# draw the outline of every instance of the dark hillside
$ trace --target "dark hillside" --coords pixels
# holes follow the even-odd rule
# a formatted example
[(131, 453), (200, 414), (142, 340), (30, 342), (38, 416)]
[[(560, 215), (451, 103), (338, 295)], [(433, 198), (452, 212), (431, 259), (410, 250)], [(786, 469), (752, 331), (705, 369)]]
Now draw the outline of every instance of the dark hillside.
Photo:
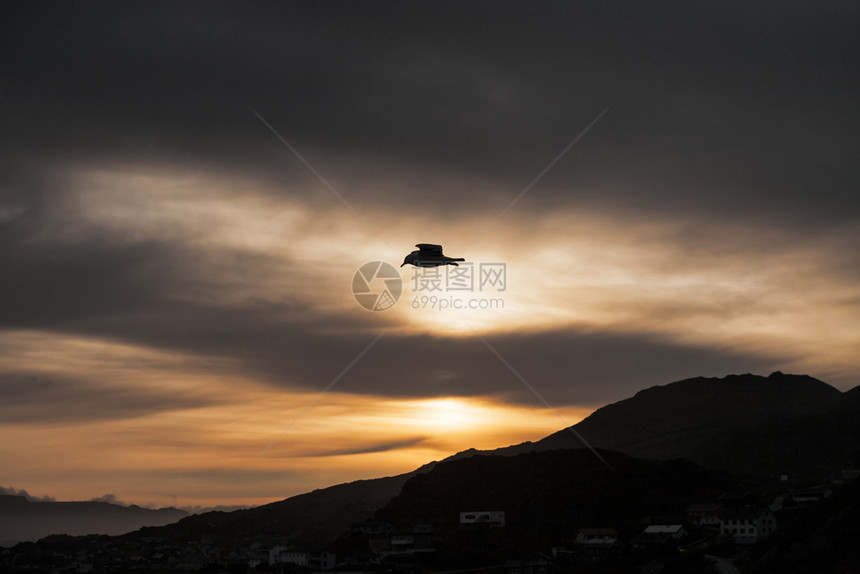
[[(767, 377), (752, 375), (731, 375), (720, 379), (699, 377), (641, 391), (631, 398), (603, 407), (574, 427), (593, 446), (620, 451), (636, 457), (658, 459), (687, 458), (705, 466), (764, 476), (787, 474), (814, 480), (828, 479), (834, 469), (852, 465), (860, 443), (860, 395), (854, 390), (844, 394), (823, 382), (805, 375), (788, 375), (777, 372)], [(581, 446), (581, 441), (567, 428), (526, 447), (538, 450)]]
[(413, 473), (370, 480), (362, 480), (321, 489), (255, 508), (230, 512), (210, 512), (189, 517), (164, 527), (143, 529), (142, 534), (146, 536), (168, 537), (174, 539), (193, 539), (204, 535), (223, 542), (224, 546), (231, 546), (243, 540), (275, 538), (292, 540), (294, 544), (310, 548), (323, 548), (348, 529), (352, 523), (365, 520), (399, 493), (404, 483)]
[(780, 528), (774, 536), (754, 549), (749, 570), (753, 574), (854, 574), (860, 571), (860, 481), (855, 480), (843, 489), (838, 491), (821, 505), (809, 508), (803, 508), (781, 513), (780, 518)]
[[(803, 375), (786, 375), (777, 372), (767, 377), (752, 375), (730, 375), (721, 379), (700, 377), (643, 390), (630, 398), (602, 408), (577, 425), (577, 430), (593, 444), (634, 455), (652, 458), (665, 458), (670, 450), (672, 456), (683, 457), (693, 455), (700, 440), (713, 432), (722, 432), (752, 426), (776, 413), (795, 414), (815, 412), (832, 406), (842, 395), (838, 390), (816, 379)], [(554, 440), (567, 439), (561, 431), (542, 440), (538, 443), (552, 448)]]
[(681, 521), (689, 501), (715, 499), (721, 492), (742, 488), (741, 481), (727, 473), (710, 471), (686, 460), (646, 461), (607, 451), (600, 451), (612, 467), (607, 467), (588, 449), (537, 452), (510, 457), (494, 456), (478, 456), (440, 463), (429, 473), (411, 478), (405, 485), (400, 495), (376, 514), (376, 518), (401, 526), (427, 522), (443, 532), (458, 529), (459, 512), (472, 511), (503, 510), (506, 514), (506, 531), (557, 542), (569, 541), (578, 528), (604, 526), (619, 528), (648, 516)]

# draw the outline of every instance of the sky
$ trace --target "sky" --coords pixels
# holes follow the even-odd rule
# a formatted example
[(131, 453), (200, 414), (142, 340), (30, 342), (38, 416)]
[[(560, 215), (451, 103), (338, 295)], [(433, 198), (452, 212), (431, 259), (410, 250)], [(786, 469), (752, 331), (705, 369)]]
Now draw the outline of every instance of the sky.
[[(358, 2), (7, 2), (2, 9), (0, 127), (0, 486), (67, 501), (98, 498), (161, 506), (257, 505), (341, 482), (403, 473), (468, 448), (494, 448), (544, 437), (644, 388), (696, 376), (781, 372), (810, 374), (844, 391), (860, 384), (860, 9), (856, 2)], [(416, 243), (435, 243), (464, 264), (432, 270), (398, 267)], [(377, 311), (363, 308), (353, 290), (381, 296), (399, 286), (397, 303), (380, 297)]]

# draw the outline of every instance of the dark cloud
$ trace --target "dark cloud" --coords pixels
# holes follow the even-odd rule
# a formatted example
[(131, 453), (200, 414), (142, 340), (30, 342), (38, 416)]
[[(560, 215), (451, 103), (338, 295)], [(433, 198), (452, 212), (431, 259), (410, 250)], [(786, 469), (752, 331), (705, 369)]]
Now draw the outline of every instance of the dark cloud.
[(428, 166), (462, 174), (460, 184), (434, 191), (456, 195), (463, 209), (480, 206), (486, 195), (467, 185), (473, 175), (508, 183), (516, 194), (607, 105), (611, 110), (599, 127), (541, 183), (547, 202), (584, 197), (622, 201), (653, 209), (744, 211), (836, 218), (855, 217), (859, 111), (855, 96), (860, 86), (860, 40), (855, 32), (860, 13), (855, 3), (792, 3), (773, 8), (741, 2), (700, 5), (623, 3), (547, 3), (535, 8), (517, 3), (451, 3), (415, 4), (346, 2), (322, 6), (304, 3), (104, 5), (82, 12), (69, 5), (23, 4), (12, 10), (4, 30), (9, 57), (4, 60), (4, 149), (12, 151), (5, 164), (111, 157), (157, 158), (202, 165), (227, 164), (277, 179), (310, 180), (247, 108), (252, 106), (337, 180), (355, 175), (347, 157), (399, 165)]
[[(643, 334), (588, 333), (565, 330), (526, 335), (494, 335), (485, 339), (498, 355), (475, 337), (467, 340), (424, 337), (383, 338), (336, 387), (343, 391), (407, 397), (440, 396), (494, 396), (516, 403), (543, 406), (543, 399), (554, 405), (583, 405), (598, 406), (608, 401), (619, 400), (642, 388), (688, 377), (695, 372), (719, 373), (738, 369), (759, 371), (779, 360), (740, 351), (703, 348), (675, 343), (658, 336)], [(499, 355), (527, 382), (528, 386), (500, 360)]]
[(315, 449), (311, 451), (302, 451), (284, 455), (288, 458), (321, 457), (326, 457), (365, 454), (385, 452), (411, 447), (426, 442), (429, 437), (412, 437), (404, 439), (371, 444), (366, 444), (341, 448), (327, 448)]
[[(783, 364), (784, 359), (739, 350), (706, 348), (675, 343), (656, 335), (556, 331), (524, 336), (493, 336), (486, 340), (541, 396), (537, 396), (476, 337), (464, 340), (425, 336), (383, 336), (337, 383), (333, 390), (364, 395), (411, 398), (455, 396), (488, 396), (522, 404), (542, 406), (542, 398), (555, 405), (593, 405), (620, 399), (644, 387), (698, 375), (717, 375), (733, 372), (770, 372)], [(200, 311), (193, 323), (187, 313), (152, 317), (151, 330), (123, 331), (123, 339), (154, 347), (166, 347), (202, 357), (217, 356), (229, 361), (228, 366), (207, 366), (202, 360), (199, 369), (228, 371), (285, 389), (322, 390), (335, 380), (373, 340), (375, 335), (327, 335), (303, 326), (269, 323), (264, 316), (227, 315)], [(146, 390), (81, 391), (65, 385), (61, 394), (34, 385), (25, 396), (9, 404), (3, 418), (22, 420), (40, 416), (47, 418), (132, 416), (153, 410), (203, 405), (206, 399), (195, 395), (169, 394), (154, 397)], [(65, 410), (62, 405), (71, 400), (83, 406), (77, 411)], [(100, 335), (113, 336), (106, 327)]]
[(215, 403), (214, 399), (206, 394), (180, 390), (160, 391), (118, 381), (78, 381), (71, 375), (64, 378), (47, 378), (40, 376), (21, 374), (0, 374), (0, 396), (4, 397), (0, 410), (0, 422), (19, 424), (42, 424), (127, 419), (160, 412), (206, 406)]
[(8, 245), (0, 247), (0, 263), (7, 274), (0, 286), (0, 297), (5, 303), (0, 310), (0, 324), (6, 328), (25, 327), (40, 327), (59, 328), (95, 317), (149, 308), (158, 303), (166, 275), (164, 265), (170, 262), (169, 246), (138, 244), (120, 248), (97, 243), (85, 245)]
[[(0, 294), (8, 303), (1, 318), (4, 328), (39, 329), (87, 335), (187, 355), (189, 370), (251, 377), (284, 388), (322, 389), (335, 379), (385, 326), (384, 318), (310, 311), (298, 301), (270, 302), (252, 299), (230, 304), (207, 304), (180, 295), (198, 280), (191, 262), (194, 254), (162, 245), (93, 245), (11, 250), (3, 261), (11, 279), (0, 287)], [(769, 371), (779, 367), (779, 358), (731, 349), (711, 349), (676, 343), (663, 336), (641, 333), (585, 332), (559, 330), (527, 335), (494, 335), (486, 340), (549, 401), (558, 404), (593, 404), (622, 397), (645, 386), (694, 375), (746, 371)], [(490, 395), (528, 404), (541, 403), (480, 340), (413, 335), (384, 335), (338, 383), (337, 390), (361, 394), (403, 397), (473, 396)], [(4, 393), (17, 399), (8, 403), (5, 416), (17, 420), (45, 417), (131, 416), (157, 409), (201, 404), (201, 397), (180, 395), (153, 396), (147, 391), (90, 388), (77, 383), (10, 377), (2, 381)], [(81, 404), (80, 410), (60, 408), (69, 399)]]
[[(35, 329), (90, 336), (188, 355), (190, 370), (250, 377), (286, 389), (321, 390), (337, 377), (386, 325), (386, 317), (316, 311), (284, 291), (279, 300), (239, 299), (231, 303), (202, 301), (194, 294), (225, 279), (253, 283), (256, 270), (276, 264), (272, 256), (220, 249), (212, 250), (174, 241), (123, 241), (122, 231), (96, 234), (81, 224), (83, 240), (32, 244), (26, 235), (0, 248), (0, 263), (9, 276), (0, 286), (0, 328)], [(496, 335), (486, 340), (547, 400), (554, 404), (599, 404), (624, 397), (640, 388), (697, 375), (720, 375), (730, 372), (771, 372), (786, 359), (730, 348), (708, 348), (674, 342), (665, 336), (643, 332), (552, 330), (545, 333)], [(393, 397), (493, 396), (524, 404), (543, 404), (480, 340), (414, 335), (385, 335), (337, 384), (337, 391)], [(155, 410), (203, 404), (195, 395), (153, 395), (147, 390), (103, 390), (78, 384), (44, 381), (25, 384), (13, 377), (3, 384), (4, 392), (19, 399), (9, 403), (8, 415), (12, 420), (131, 416)], [(663, 308), (662, 315), (707, 313), (723, 317), (732, 309), (710, 308), (698, 301)], [(69, 399), (84, 405), (75, 411), (60, 408)], [(43, 220), (56, 221), (56, 214), (49, 212)], [(285, 255), (278, 253), (278, 264), (283, 264)], [(701, 238), (705, 250), (710, 240)]]
[[(93, 335), (191, 354), (235, 358), (235, 370), (287, 387), (324, 388), (372, 339), (374, 333), (335, 335), (368, 328), (368, 320), (313, 312), (291, 298), (218, 306), (188, 299), (206, 272), (201, 251), (171, 240), (123, 241), (122, 233), (70, 242), (37, 243), (31, 239), (58, 221), (58, 209), (71, 191), (65, 172), (79, 165), (158, 162), (251, 174), (278, 183), (320, 184), (249, 110), (255, 108), (361, 207), (406, 203), (414, 213), (448, 211), (454, 198), (461, 213), (486, 212), (488, 197), (499, 210), (518, 193), (607, 106), (611, 110), (516, 208), (527, 215), (586, 200), (676, 216), (688, 212), (769, 222), (780, 217), (812, 220), (817, 228), (858, 217), (860, 45), (857, 3), (787, 3), (775, 8), (741, 2), (702, 5), (637, 3), (428, 3), (325, 3), (98, 4), (85, 11), (66, 4), (19, 4), (7, 9), (4, 32), (0, 199), (0, 327)], [(495, 336), (489, 342), (553, 404), (599, 403), (646, 386), (692, 375), (773, 369), (779, 359), (733, 349), (693, 347), (655, 335), (558, 331), (529, 336)], [(496, 395), (534, 404), (537, 400), (479, 340), (385, 336), (339, 384), (338, 390), (391, 396)], [(159, 397), (139, 402), (132, 392), (97, 397), (85, 411), (133, 414), (191, 398)], [(43, 399), (38, 385), (4, 416), (29, 418)], [(234, 276), (249, 276), (256, 261), (245, 253), (230, 264)], [(388, 187), (372, 185), (381, 173), (395, 173)]]
[[(650, 386), (693, 376), (792, 369), (784, 365), (832, 363), (841, 385), (853, 386), (851, 321), (856, 314), (857, 236), (860, 217), (860, 4), (854, 1), (761, 3), (601, 2), (413, 2), (333, 0), (315, 2), (6, 2), (0, 10), (0, 76), (0, 422), (23, 431), (42, 423), (48, 430), (91, 421), (114, 421), (241, 400), (244, 388), (231, 395), (230, 379), (266, 384), (275, 394), (326, 389), (377, 398), (482, 397), (524, 405), (598, 407)], [(644, 283), (649, 293), (618, 297), (616, 309), (591, 309), (611, 325), (589, 330), (546, 327), (540, 332), (454, 337), (414, 334), (421, 320), (345, 311), (332, 294), (335, 262), (324, 272), (310, 267), (333, 234), (356, 246), (366, 238), (348, 236), (340, 195), (386, 237), (443, 235), (479, 231), (525, 189), (529, 191), (477, 246), (522, 244), (521, 250), (587, 245), (584, 261)], [(285, 485), (294, 490), (357, 477), (293, 458), (285, 469), (230, 468), (237, 458), (215, 458), (209, 467), (140, 461), (141, 468), (104, 468), (95, 479), (88, 465), (49, 470), (67, 486), (104, 482), (97, 492), (119, 492), (118, 484), (152, 484), (193, 497), (283, 497)], [(308, 223), (290, 221), (284, 249), (258, 246), (240, 230), (256, 229), (260, 212), (295, 208)], [(439, 446), (412, 433), (399, 439), (367, 438), (360, 445), (335, 442), (306, 455), (327, 457)], [(170, 447), (201, 454), (193, 430), (170, 437)], [(588, 293), (607, 287), (603, 305), (616, 290), (597, 273)], [(304, 163), (257, 117), (252, 108), (302, 154)], [(561, 158), (558, 154), (607, 108), (592, 129)], [(82, 444), (75, 458), (111, 457)], [(235, 201), (236, 227), (220, 219)], [(159, 441), (155, 431), (119, 439)], [(344, 298), (353, 270), (343, 270)]]

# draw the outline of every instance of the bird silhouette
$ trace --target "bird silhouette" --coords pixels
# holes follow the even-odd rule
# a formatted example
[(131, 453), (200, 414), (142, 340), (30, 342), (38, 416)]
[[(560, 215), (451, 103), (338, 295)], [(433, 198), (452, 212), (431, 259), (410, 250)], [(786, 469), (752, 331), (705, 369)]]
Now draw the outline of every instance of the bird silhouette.
[(444, 265), (452, 265), (457, 266), (459, 261), (465, 261), (465, 258), (453, 258), (443, 255), (443, 250), (441, 245), (421, 243), (415, 246), (419, 248), (406, 256), (400, 267), (409, 264), (418, 267), (434, 267)]

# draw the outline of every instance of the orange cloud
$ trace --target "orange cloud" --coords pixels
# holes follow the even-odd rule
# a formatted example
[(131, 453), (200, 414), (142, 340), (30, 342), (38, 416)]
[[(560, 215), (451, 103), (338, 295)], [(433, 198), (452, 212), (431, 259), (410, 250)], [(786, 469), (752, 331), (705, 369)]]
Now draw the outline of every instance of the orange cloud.
[[(542, 216), (537, 226), (527, 211), (512, 211), (487, 235), (470, 245), (494, 215), (453, 212), (441, 227), (438, 218), (381, 207), (366, 214), (374, 231), (330, 195), (300, 201), (255, 178), (127, 167), (78, 173), (64, 213), (31, 241), (48, 247), (98, 242), (170, 244), (141, 264), (158, 282), (143, 286), (145, 308), (107, 308), (69, 324), (0, 331), (0, 368), (6, 401), (0, 456), (9, 461), (7, 483), (64, 498), (87, 498), (109, 491), (124, 500), (164, 502), (165, 491), (189, 504), (259, 503), (345, 480), (405, 472), (465, 448), (493, 448), (543, 436), (579, 420), (591, 409), (567, 405), (558, 412), (508, 404), (512, 386), (467, 393), (464, 365), (475, 363), (472, 355), (397, 367), (383, 386), (334, 387), (317, 401), (312, 389), (325, 389), (375, 335), (386, 330), (377, 352), (389, 343), (408, 340), (413, 346), (392, 344), (385, 355), (407, 350), (422, 358), (422, 348), (465, 349), (476, 333), (514, 349), (521, 339), (555, 333), (629, 337), (628, 346), (645, 339), (712, 349), (749, 351), (778, 356), (785, 367), (848, 381), (860, 373), (855, 352), (860, 340), (860, 297), (849, 265), (859, 230), (847, 226), (809, 239), (805, 234), (742, 222), (715, 225), (705, 220), (606, 210), (594, 205), (567, 206)], [(394, 310), (373, 314), (356, 305), (350, 290), (352, 275), (366, 261), (382, 259), (396, 263), (418, 241), (434, 241), (472, 263), (505, 263), (507, 278), (505, 291), (434, 295), (502, 299), (504, 306), (485, 309), (415, 307), (427, 293), (413, 288), (411, 268), (401, 269), (405, 294)], [(554, 355), (535, 372), (557, 394), (569, 384), (566, 357)], [(475, 351), (526, 396), (515, 376), (478, 342)], [(397, 376), (412, 377), (416, 389), (400, 399), (383, 392)], [(376, 376), (385, 365), (366, 371), (360, 362), (349, 376)], [(157, 259), (183, 249), (180, 260)]]

